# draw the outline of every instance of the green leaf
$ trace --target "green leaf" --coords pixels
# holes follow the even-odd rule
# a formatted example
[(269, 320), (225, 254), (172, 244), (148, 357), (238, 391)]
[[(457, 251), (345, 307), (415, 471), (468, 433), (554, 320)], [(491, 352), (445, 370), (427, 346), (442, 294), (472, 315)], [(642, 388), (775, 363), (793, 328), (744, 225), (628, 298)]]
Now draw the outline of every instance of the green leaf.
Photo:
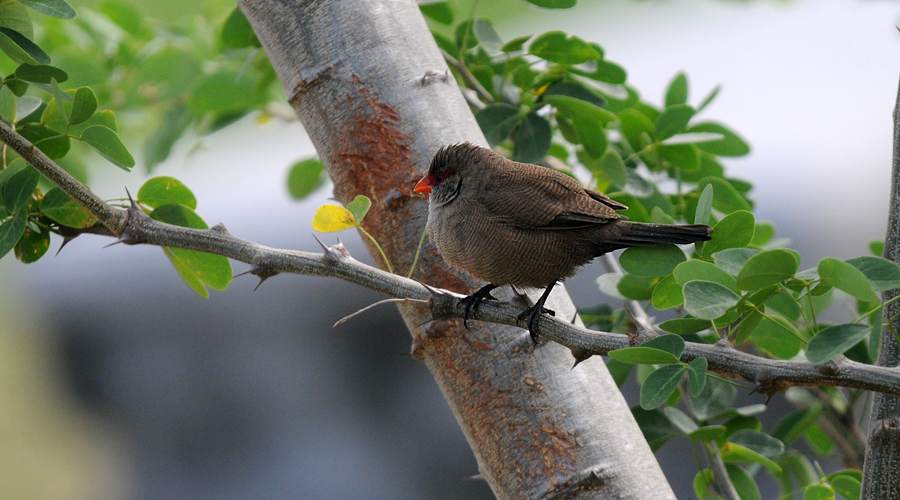
[[(563, 31), (551, 31), (538, 36), (530, 45), (529, 52), (533, 55), (551, 62), (573, 65), (582, 63), (587, 61), (600, 59), (601, 56), (591, 45), (576, 36), (567, 36)], [(553, 0), (540, 0), (549, 3), (557, 3)]]
[(863, 256), (845, 261), (859, 270), (868, 278), (876, 292), (891, 290), (900, 286), (900, 266), (889, 260), (879, 257)]
[(713, 207), (721, 212), (728, 214), (740, 210), (750, 211), (751, 207), (747, 201), (734, 187), (731, 183), (722, 178), (711, 176), (701, 179), (698, 183), (697, 188), (698, 190), (708, 185), (714, 185), (715, 189), (713, 199)]
[(630, 273), (640, 276), (661, 276), (671, 274), (675, 267), (687, 260), (684, 252), (675, 245), (668, 244), (645, 247), (634, 247), (626, 249), (621, 255), (619, 261), (623, 268)]
[(0, 87), (0, 117), (1, 117), (10, 123), (16, 122), (17, 114), (17, 104), (15, 96), (8, 86), (4, 85), (3, 87)]
[(771, 471), (776, 473), (781, 472), (781, 468), (777, 463), (757, 452), (741, 445), (729, 442), (726, 442), (720, 451), (723, 460), (733, 462), (742, 462), (757, 463), (766, 467)]
[(11, 175), (2, 187), (2, 199), (7, 212), (11, 214), (17, 212), (28, 204), (34, 194), (35, 189), (40, 179), (40, 175), (37, 170), (30, 166), (28, 166)]
[(737, 304), (740, 298), (736, 293), (721, 284), (707, 281), (695, 280), (684, 283), (683, 290), (685, 301), (685, 309), (694, 317), (706, 319), (714, 319), (720, 317), (730, 308)]
[(752, 239), (755, 229), (755, 220), (753, 214), (747, 211), (737, 211), (724, 218), (716, 224), (710, 241), (705, 242), (703, 249), (703, 255), (708, 256), (729, 248), (739, 248), (746, 247)]
[(138, 192), (137, 201), (153, 208), (157, 208), (163, 205), (170, 204), (182, 204), (193, 210), (196, 209), (197, 201), (191, 190), (180, 181), (172, 177), (161, 176), (149, 179), (142, 185)]
[(63, 225), (76, 228), (86, 228), (92, 226), (96, 221), (89, 211), (63, 191), (59, 187), (54, 187), (45, 194), (41, 201), (40, 208), (43, 214), (53, 220)]
[(823, 282), (841, 290), (855, 297), (859, 300), (866, 302), (877, 302), (879, 299), (872, 285), (864, 273), (849, 263), (833, 258), (825, 258), (820, 261), (817, 267), (818, 272)]
[(697, 109), (698, 113), (704, 109), (712, 102), (719, 92), (722, 86), (717, 85), (703, 100)]
[(757, 222), (755, 228), (754, 236), (751, 245), (762, 246), (771, 241), (775, 234), (775, 226), (770, 223), (765, 223)]
[(835, 492), (839, 494), (847, 500), (859, 500), (861, 491), (861, 481), (848, 475), (837, 475), (830, 480), (831, 485)]
[(783, 249), (776, 249), (762, 252), (749, 258), (741, 269), (737, 277), (736, 286), (742, 290), (755, 291), (770, 285), (777, 284), (791, 278), (798, 271), (799, 263), (790, 251)]
[(693, 144), (678, 144), (676, 145), (662, 145), (657, 148), (662, 164), (662, 168), (676, 168), (684, 170), (693, 170), (699, 168), (700, 164), (700, 153), (697, 147)]
[[(565, 96), (587, 102), (599, 108), (603, 108), (607, 103), (605, 98), (591, 88), (584, 84), (574, 80), (559, 80), (546, 89), (541, 95), (544, 100), (551, 96)], [(605, 121), (611, 121), (616, 119), (614, 114), (610, 113), (611, 118)]]
[(193, 113), (200, 115), (207, 113), (236, 113), (255, 108), (265, 103), (268, 99), (268, 95), (260, 89), (258, 82), (252, 73), (242, 73), (235, 69), (225, 68), (210, 74), (202, 76), (194, 85), (190, 92), (188, 107)]
[(731, 481), (742, 500), (761, 500), (761, 496), (758, 487), (753, 479), (745, 469), (735, 464), (727, 463), (726, 470)]
[(69, 125), (75, 125), (84, 122), (92, 117), (97, 108), (98, 102), (93, 90), (88, 87), (81, 87), (77, 89), (74, 98), (71, 113), (69, 119)]
[(515, 148), (513, 152), (513, 160), (525, 163), (538, 163), (542, 161), (549, 150), (552, 137), (552, 131), (550, 123), (543, 117), (538, 115), (535, 111), (527, 114), (519, 127), (514, 134)]
[(441, 1), (432, 3), (420, 4), (419, 7), (424, 16), (441, 24), (450, 25), (453, 23), (454, 15), (453, 9), (449, 1)]
[(494, 147), (507, 140), (519, 123), (520, 117), (519, 112), (519, 108), (505, 103), (495, 103), (487, 106), (476, 113), (475, 117), (490, 146)]
[(675, 280), (673, 276), (669, 275), (664, 278), (655, 286), (651, 299), (652, 305), (659, 310), (664, 310), (681, 305), (684, 301), (684, 297), (680, 286)]
[(607, 355), (611, 358), (621, 362), (635, 364), (668, 364), (679, 363), (679, 358), (675, 356), (671, 353), (663, 350), (654, 348), (640, 346), (638, 347), (631, 347), (610, 351)]
[(659, 349), (670, 353), (677, 358), (680, 358), (685, 349), (685, 343), (683, 339), (676, 335), (661, 335), (650, 340), (642, 344), (641, 347)]
[(357, 223), (360, 225), (371, 206), (371, 200), (367, 197), (363, 195), (358, 195), (347, 205), (347, 209), (352, 213)]
[(545, 95), (544, 100), (556, 108), (567, 117), (573, 120), (580, 119), (592, 122), (598, 122), (605, 124), (617, 120), (616, 115), (585, 99), (574, 97), (567, 95)]
[(324, 184), (327, 178), (325, 171), (324, 166), (318, 158), (309, 158), (298, 162), (291, 166), (289, 170), (287, 182), (290, 195), (295, 199), (303, 199)]
[(494, 29), (490, 20), (485, 18), (475, 18), (473, 24), (473, 32), (481, 47), (487, 52), (491, 54), (495, 54), (500, 51), (503, 44), (502, 40)]
[(62, 19), (74, 19), (77, 15), (76, 11), (64, 0), (18, 0), (24, 5), (36, 11), (49, 16)]
[(707, 184), (707, 186), (703, 189), (698, 202), (693, 223), (696, 224), (708, 224), (712, 208), (712, 202), (714, 191), (712, 184)]
[(811, 364), (822, 364), (845, 352), (864, 338), (871, 328), (869, 325), (855, 323), (832, 326), (819, 331), (809, 342), (806, 355)]
[(656, 408), (665, 402), (672, 393), (677, 387), (686, 369), (684, 365), (680, 364), (674, 364), (661, 367), (649, 375), (641, 387), (640, 394), (640, 404), (642, 408), (648, 410)]
[(663, 412), (656, 409), (650, 410), (646, 410), (638, 406), (632, 406), (631, 411), (645, 438), (652, 450), (658, 449), (666, 441), (673, 436), (673, 428), (672, 424)]
[(154, 131), (150, 134), (144, 146), (145, 163), (148, 171), (168, 158), (175, 143), (182, 135), (190, 124), (192, 119), (186, 107), (180, 105), (167, 112), (163, 119), (163, 123)]
[(706, 358), (701, 357), (693, 360), (688, 366), (688, 375), (690, 391), (691, 396), (698, 397), (701, 393), (706, 383), (706, 378), (708, 363)]
[(675, 78), (670, 83), (665, 95), (665, 106), (667, 107), (674, 105), (684, 104), (687, 102), (688, 92), (688, 86), (686, 74), (682, 72), (677, 74)]
[(701, 500), (709, 497), (709, 492), (714, 482), (714, 473), (709, 469), (701, 469), (696, 475), (694, 479), (693, 486), (696, 497)]
[(3, 50), (15, 63), (26, 63), (35, 65), (40, 64), (49, 64), (51, 61), (50, 56), (28, 38), (18, 31), (5, 27), (0, 27), (0, 50)]
[(27, 210), (21, 210), (12, 217), (0, 225), (0, 259), (4, 256), (11, 250), (12, 250), (25, 231), (27, 219)]
[(881, 257), (884, 253), (884, 240), (874, 240), (869, 242), (869, 248), (873, 255)]
[(144, 13), (130, 2), (119, 0), (102, 0), (99, 5), (99, 10), (115, 24), (130, 34), (143, 38), (148, 38), (153, 35), (151, 31), (144, 22)]
[(741, 429), (733, 433), (728, 439), (728, 441), (743, 446), (769, 458), (774, 458), (781, 455), (785, 451), (784, 443), (777, 439), (765, 433), (756, 430), (748, 429)]
[(610, 198), (629, 207), (627, 210), (617, 211), (622, 215), (635, 222), (650, 222), (650, 217), (646, 209), (640, 201), (635, 196), (625, 193), (617, 192), (608, 195)]
[(50, 242), (49, 231), (43, 230), (39, 233), (26, 226), (24, 233), (14, 247), (14, 253), (17, 259), (26, 264), (35, 262), (41, 258), (49, 248)]
[(50, 84), (53, 79), (60, 83), (67, 81), (69, 77), (67, 72), (59, 68), (44, 64), (40, 65), (22, 64), (16, 68), (15, 73), (16, 78), (28, 82), (46, 84)]
[(745, 317), (741, 319), (738, 329), (734, 337), (734, 344), (739, 345), (746, 341), (755, 329), (757, 328), (764, 318), (763, 314), (757, 311), (754, 311), (749, 313), (745, 313)]
[(721, 436), (727, 429), (721, 425), (711, 425), (709, 426), (702, 426), (687, 434), (687, 437), (692, 441), (703, 442), (707, 442), (715, 440)]
[(711, 263), (702, 260), (692, 259), (680, 264), (674, 269), (673, 274), (675, 280), (681, 286), (690, 281), (697, 280), (708, 281), (718, 283), (732, 290), (735, 290), (735, 278), (717, 266)]
[(576, 3), (577, 0), (525, 0), (528, 2), (539, 7), (550, 9), (565, 9), (573, 7)]
[(835, 500), (835, 493), (829, 485), (817, 483), (807, 485), (804, 489), (803, 500)]
[(712, 326), (710, 320), (695, 318), (678, 318), (665, 321), (658, 325), (659, 328), (668, 332), (680, 335), (699, 332), (707, 329)]
[(732, 157), (743, 156), (749, 153), (750, 149), (749, 145), (735, 133), (726, 127), (716, 123), (707, 122), (695, 125), (686, 130), (689, 132), (708, 132), (717, 133), (723, 135), (723, 139), (717, 141), (713, 141), (698, 143), (698, 148), (703, 151), (720, 156)]
[(627, 181), (626, 168), (624, 162), (621, 157), (617, 152), (610, 150), (603, 154), (599, 161), (593, 162), (586, 166), (593, 171), (595, 176), (601, 176), (616, 186), (624, 187)]
[(240, 9), (235, 8), (229, 15), (224, 24), (221, 32), (220, 41), (222, 49), (237, 49), (247, 47), (262, 47), (248, 20)]
[(36, 141), (34, 145), (47, 155), (47, 157), (54, 160), (62, 158), (69, 152), (71, 145), (71, 141), (69, 137), (61, 135), (47, 138)]
[(82, 133), (80, 139), (90, 145), (102, 156), (117, 166), (127, 171), (135, 165), (135, 161), (127, 149), (113, 130), (101, 125), (96, 125), (86, 128)]
[(68, 123), (68, 114), (65, 105), (61, 104), (68, 96), (63, 93), (58, 84), (59, 83), (54, 77), (50, 77), (50, 84), (52, 88), (52, 92), (57, 103), (60, 103), (58, 110), (64, 121)]
[(648, 117), (637, 110), (632, 108), (628, 108), (618, 113), (618, 117), (620, 122), (620, 130), (634, 151), (641, 151), (644, 147), (641, 138), (643, 134), (652, 135), (655, 130), (655, 125)]
[[(224, 290), (230, 282), (232, 277), (232, 271), (230, 263), (227, 257), (208, 253), (177, 248), (163, 247), (164, 251), (186, 283), (197, 293), (204, 297), (209, 297), (204, 285), (217, 290)], [(150, 215), (153, 219), (170, 224), (197, 229), (208, 229), (206, 223), (189, 207), (179, 204), (168, 204), (157, 207)]]
[(750, 340), (757, 346), (777, 358), (784, 359), (790, 359), (797, 355), (804, 343), (800, 339), (800, 334), (794, 326), (787, 320), (783, 318), (775, 316), (770, 316), (762, 319), (757, 327), (750, 335)]
[(761, 252), (760, 250), (748, 248), (733, 248), (717, 252), (712, 255), (715, 265), (726, 271), (733, 276), (737, 276), (745, 263), (753, 256)]
[(634, 275), (629, 273), (621, 276), (616, 286), (617, 291), (624, 297), (634, 300), (651, 300), (653, 289), (657, 281), (656, 277), (647, 277)]
[(700, 395), (696, 397), (690, 395), (689, 402), (690, 406), (696, 418), (701, 421), (705, 421), (714, 418), (729, 409), (737, 396), (737, 389), (731, 384), (708, 378), (707, 382)]
[(523, 47), (525, 42), (530, 39), (534, 35), (526, 35), (515, 38), (507, 43), (501, 47), (501, 51), (508, 54), (521, 51)]
[[(660, 114), (656, 122), (656, 140), (662, 141), (682, 132), (687, 128), (688, 123), (695, 113), (691, 106), (684, 104), (673, 104), (667, 106), (665, 110)], [(698, 163), (699, 165), (699, 153), (698, 156)]]

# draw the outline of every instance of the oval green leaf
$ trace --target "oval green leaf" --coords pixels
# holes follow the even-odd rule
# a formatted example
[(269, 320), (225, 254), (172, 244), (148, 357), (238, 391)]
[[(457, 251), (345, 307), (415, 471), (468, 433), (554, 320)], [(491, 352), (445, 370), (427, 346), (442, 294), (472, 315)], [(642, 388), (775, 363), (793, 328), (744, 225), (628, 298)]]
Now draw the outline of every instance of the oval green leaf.
[(700, 395), (706, 383), (706, 379), (708, 364), (706, 358), (701, 357), (693, 360), (688, 366), (688, 375), (690, 392), (691, 396), (696, 397)]
[(715, 440), (722, 436), (726, 430), (726, 427), (721, 425), (711, 425), (707, 426), (699, 427), (695, 430), (687, 434), (688, 438), (693, 441), (703, 442), (707, 442)]
[(657, 326), (664, 331), (681, 335), (699, 332), (708, 329), (712, 327), (710, 320), (697, 318), (678, 318), (665, 321)]
[(708, 132), (720, 134), (724, 137), (721, 140), (698, 143), (698, 148), (706, 152), (720, 156), (728, 156), (732, 157), (743, 156), (749, 153), (750, 149), (749, 145), (735, 133), (726, 127), (720, 124), (708, 122), (695, 125), (686, 130), (689, 132)]
[(764, 317), (750, 335), (749, 340), (757, 346), (777, 358), (784, 359), (790, 359), (797, 355), (803, 345), (799, 332), (790, 322), (783, 318), (775, 316)]
[(703, 248), (703, 255), (708, 256), (729, 248), (742, 248), (747, 246), (752, 240), (755, 229), (755, 219), (752, 213), (741, 210), (730, 214), (717, 223), (715, 227), (710, 241), (705, 242)]
[(890, 290), (900, 286), (900, 265), (880, 257), (865, 256), (856, 258), (845, 261), (861, 271), (869, 280), (877, 292)]
[(737, 277), (736, 286), (742, 290), (755, 291), (784, 281), (792, 277), (799, 270), (799, 263), (790, 251), (783, 249), (774, 249), (757, 254), (748, 259), (741, 269)]
[(632, 347), (614, 350), (608, 353), (609, 357), (618, 361), (634, 364), (670, 364), (679, 362), (679, 358), (674, 356), (672, 353), (659, 349), (648, 347), (638, 346), (640, 347)]
[(9, 251), (13, 249), (25, 231), (27, 219), (27, 210), (22, 210), (17, 213), (11, 218), (0, 224), (0, 258), (6, 255)]
[(656, 309), (661, 310), (669, 309), (683, 304), (684, 298), (681, 287), (675, 280), (673, 276), (669, 275), (664, 278), (654, 287), (651, 299), (652, 304)]
[(289, 170), (287, 182), (289, 193), (295, 199), (303, 199), (325, 183), (327, 176), (326, 177), (324, 166), (318, 158), (309, 158), (298, 162), (291, 166)]
[(619, 258), (621, 266), (630, 273), (640, 276), (660, 276), (671, 274), (676, 267), (687, 259), (683, 251), (674, 245), (667, 244), (648, 247), (635, 247), (626, 249)]
[(67, 81), (69, 77), (67, 72), (59, 68), (45, 64), (35, 65), (25, 63), (19, 66), (15, 71), (15, 76), (20, 80), (33, 83), (50, 84), (53, 79), (60, 83)]
[(191, 190), (180, 181), (172, 177), (161, 176), (149, 179), (142, 185), (137, 194), (137, 201), (153, 208), (157, 208), (169, 204), (179, 204), (184, 205), (193, 210), (196, 209), (197, 201)]
[[(688, 123), (695, 113), (692, 107), (683, 103), (670, 105), (661, 113), (656, 122), (656, 137), (658, 141), (662, 141), (684, 131), (687, 127)], [(697, 157), (699, 164), (699, 153)]]
[(741, 429), (736, 431), (728, 437), (728, 442), (738, 444), (754, 451), (768, 458), (773, 458), (777, 457), (783, 453), (785, 449), (784, 443), (778, 439), (773, 437), (766, 433), (751, 429)]
[(475, 118), (490, 146), (493, 147), (507, 140), (515, 129), (519, 122), (520, 116), (518, 107), (503, 103), (495, 103), (487, 106), (476, 113)]
[(529, 52), (533, 55), (551, 62), (573, 65), (582, 63), (587, 61), (600, 59), (601, 55), (589, 44), (580, 38), (573, 36), (567, 36), (563, 31), (551, 31), (538, 36), (530, 45)]
[(689, 281), (697, 280), (708, 281), (718, 283), (732, 290), (735, 290), (735, 278), (716, 265), (708, 262), (696, 259), (692, 259), (678, 265), (673, 271), (674, 278), (678, 284), (682, 286)]
[(43, 214), (53, 220), (65, 226), (77, 228), (87, 228), (94, 224), (96, 220), (87, 209), (73, 199), (59, 188), (55, 187), (48, 191), (44, 196), (41, 201), (40, 209)]
[(803, 500), (835, 500), (835, 493), (829, 485), (818, 483), (814, 483), (806, 486), (803, 491)]
[(513, 160), (525, 163), (538, 163), (543, 160), (550, 148), (552, 136), (552, 129), (548, 120), (534, 112), (527, 114), (514, 134), (515, 148), (513, 152)]
[[(183, 279), (195, 292), (204, 297), (208, 297), (208, 293), (202, 285), (198, 286), (198, 282), (217, 290), (224, 290), (230, 282), (233, 274), (230, 262), (227, 257), (204, 252), (167, 247), (162, 247), (165, 253)], [(170, 224), (197, 229), (208, 229), (206, 223), (191, 209), (185, 205), (175, 204), (167, 204), (156, 208), (150, 215), (153, 219)]]
[(686, 369), (684, 365), (678, 364), (673, 364), (661, 367), (649, 375), (641, 387), (640, 394), (640, 404), (643, 409), (648, 410), (654, 409), (663, 404), (677, 387)]
[(29, 165), (11, 175), (2, 187), (2, 197), (7, 213), (16, 213), (27, 204), (34, 194), (35, 189), (40, 179), (40, 173), (35, 169)]
[(640, 347), (651, 348), (662, 350), (670, 353), (679, 360), (685, 349), (685, 343), (683, 339), (676, 335), (661, 335), (650, 340), (642, 344)]
[(864, 338), (871, 328), (869, 325), (855, 323), (838, 325), (826, 328), (820, 331), (809, 342), (806, 355), (811, 364), (822, 364), (845, 352)]
[(98, 106), (98, 102), (95, 93), (88, 87), (79, 87), (75, 93), (69, 119), (69, 125), (75, 125), (84, 122), (92, 117)]
[(24, 233), (14, 247), (14, 253), (17, 259), (26, 264), (34, 262), (38, 260), (45, 254), (49, 247), (50, 243), (49, 231), (43, 230), (39, 233), (26, 226)]
[(720, 317), (730, 308), (737, 304), (741, 298), (735, 292), (718, 283), (698, 280), (686, 282), (683, 288), (685, 300), (685, 309), (694, 317), (705, 319), (714, 319)]
[(134, 159), (130, 153), (114, 131), (102, 125), (95, 125), (87, 128), (82, 132), (80, 139), (87, 143), (92, 147), (102, 156), (117, 166), (127, 171), (135, 165)]
[(847, 293), (864, 302), (877, 302), (879, 299), (872, 284), (868, 279), (864, 273), (849, 263), (833, 258), (825, 258), (820, 261), (817, 268), (820, 277), (823, 283), (830, 285)]

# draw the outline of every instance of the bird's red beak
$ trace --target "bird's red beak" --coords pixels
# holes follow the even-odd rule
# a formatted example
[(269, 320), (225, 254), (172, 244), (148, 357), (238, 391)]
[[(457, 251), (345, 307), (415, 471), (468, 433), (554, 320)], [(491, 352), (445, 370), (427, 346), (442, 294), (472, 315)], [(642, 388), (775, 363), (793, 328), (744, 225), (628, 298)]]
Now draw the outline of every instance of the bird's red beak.
[(416, 185), (413, 190), (413, 191), (427, 194), (432, 192), (432, 187), (434, 184), (432, 175), (427, 175), (420, 180)]

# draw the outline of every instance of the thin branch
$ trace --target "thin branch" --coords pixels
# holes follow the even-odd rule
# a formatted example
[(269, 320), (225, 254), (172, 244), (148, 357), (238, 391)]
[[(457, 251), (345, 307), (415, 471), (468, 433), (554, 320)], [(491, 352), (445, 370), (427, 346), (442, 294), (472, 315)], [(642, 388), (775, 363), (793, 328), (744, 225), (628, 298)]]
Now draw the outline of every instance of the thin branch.
[(332, 327), (336, 327), (357, 316), (380, 305), (394, 303), (416, 302), (424, 304), (428, 304), (428, 300), (423, 300), (403, 298), (391, 298), (378, 301), (344, 317), (337, 321)]
[(456, 59), (451, 55), (442, 49), (441, 48), (441, 53), (447, 64), (457, 70), (469, 86), (474, 89), (480, 99), (488, 104), (494, 103), (496, 101), (493, 97), (481, 84), (461, 61)]
[[(136, 204), (127, 210), (110, 207), (76, 180), (67, 175), (62, 169), (7, 126), (0, 122), (0, 139), (10, 145), (44, 175), (54, 181), (63, 179), (65, 191), (84, 204), (105, 226), (117, 228), (120, 241), (126, 244), (147, 244), (208, 252), (249, 264), (251, 273), (263, 278), (285, 273), (335, 277), (384, 294), (391, 298), (430, 301), (432, 317), (440, 320), (463, 318), (464, 308), (459, 306), (459, 294), (424, 286), (419, 282), (366, 265), (353, 259), (341, 244), (327, 246), (324, 254), (271, 248), (233, 236), (220, 224), (208, 230), (193, 229), (162, 223), (151, 218)], [(841, 386), (900, 395), (900, 370), (854, 362), (842, 356), (823, 365), (813, 365), (807, 362), (769, 359), (738, 351), (725, 341), (713, 345), (688, 342), (680, 361), (689, 362), (700, 357), (706, 357), (710, 371), (758, 384), (757, 391), (771, 395), (790, 386)], [(633, 346), (627, 335), (589, 330), (545, 315), (539, 319), (536, 331), (540, 338), (557, 342), (582, 355), (604, 355), (613, 350)], [(480, 306), (478, 320), (521, 327), (520, 308), (508, 303), (489, 301)], [(635, 339), (635, 344), (647, 340), (650, 336)]]

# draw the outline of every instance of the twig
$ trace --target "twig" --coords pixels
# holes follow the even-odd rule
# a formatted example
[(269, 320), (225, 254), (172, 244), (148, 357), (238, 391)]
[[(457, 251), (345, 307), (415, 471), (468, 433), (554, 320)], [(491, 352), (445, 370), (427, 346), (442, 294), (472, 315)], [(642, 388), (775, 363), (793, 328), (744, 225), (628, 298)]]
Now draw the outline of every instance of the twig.
[(391, 303), (418, 302), (419, 303), (428, 304), (429, 300), (425, 300), (402, 298), (388, 298), (374, 303), (340, 319), (333, 326), (333, 328), (338, 326), (344, 323), (348, 320), (380, 305)]
[(491, 104), (495, 102), (495, 100), (491, 94), (487, 91), (462, 62), (456, 59), (451, 55), (442, 49), (440, 49), (443, 57), (449, 66), (450, 66), (457, 70), (466, 82), (477, 94), (479, 98), (487, 104)]
[[(433, 318), (446, 320), (463, 317), (464, 309), (458, 306), (462, 295), (425, 286), (414, 280), (357, 262), (341, 244), (326, 246), (324, 254), (271, 248), (233, 236), (220, 225), (203, 231), (155, 221), (136, 205), (127, 210), (110, 207), (6, 125), (0, 122), (0, 139), (8, 144), (39, 171), (84, 205), (126, 245), (147, 244), (208, 252), (250, 264), (250, 273), (266, 278), (282, 273), (335, 277), (384, 294), (393, 299), (431, 300)], [(688, 362), (700, 357), (706, 357), (710, 371), (758, 384), (757, 390), (771, 395), (790, 386), (840, 386), (880, 392), (900, 396), (900, 370), (854, 362), (842, 356), (823, 365), (813, 365), (807, 362), (769, 359), (738, 351), (726, 343), (708, 344), (687, 342), (681, 361)], [(537, 334), (586, 355), (606, 355), (609, 351), (632, 346), (626, 335), (589, 330), (566, 321), (544, 316), (537, 323)], [(508, 303), (489, 301), (479, 307), (479, 320), (517, 326), (521, 308)]]

